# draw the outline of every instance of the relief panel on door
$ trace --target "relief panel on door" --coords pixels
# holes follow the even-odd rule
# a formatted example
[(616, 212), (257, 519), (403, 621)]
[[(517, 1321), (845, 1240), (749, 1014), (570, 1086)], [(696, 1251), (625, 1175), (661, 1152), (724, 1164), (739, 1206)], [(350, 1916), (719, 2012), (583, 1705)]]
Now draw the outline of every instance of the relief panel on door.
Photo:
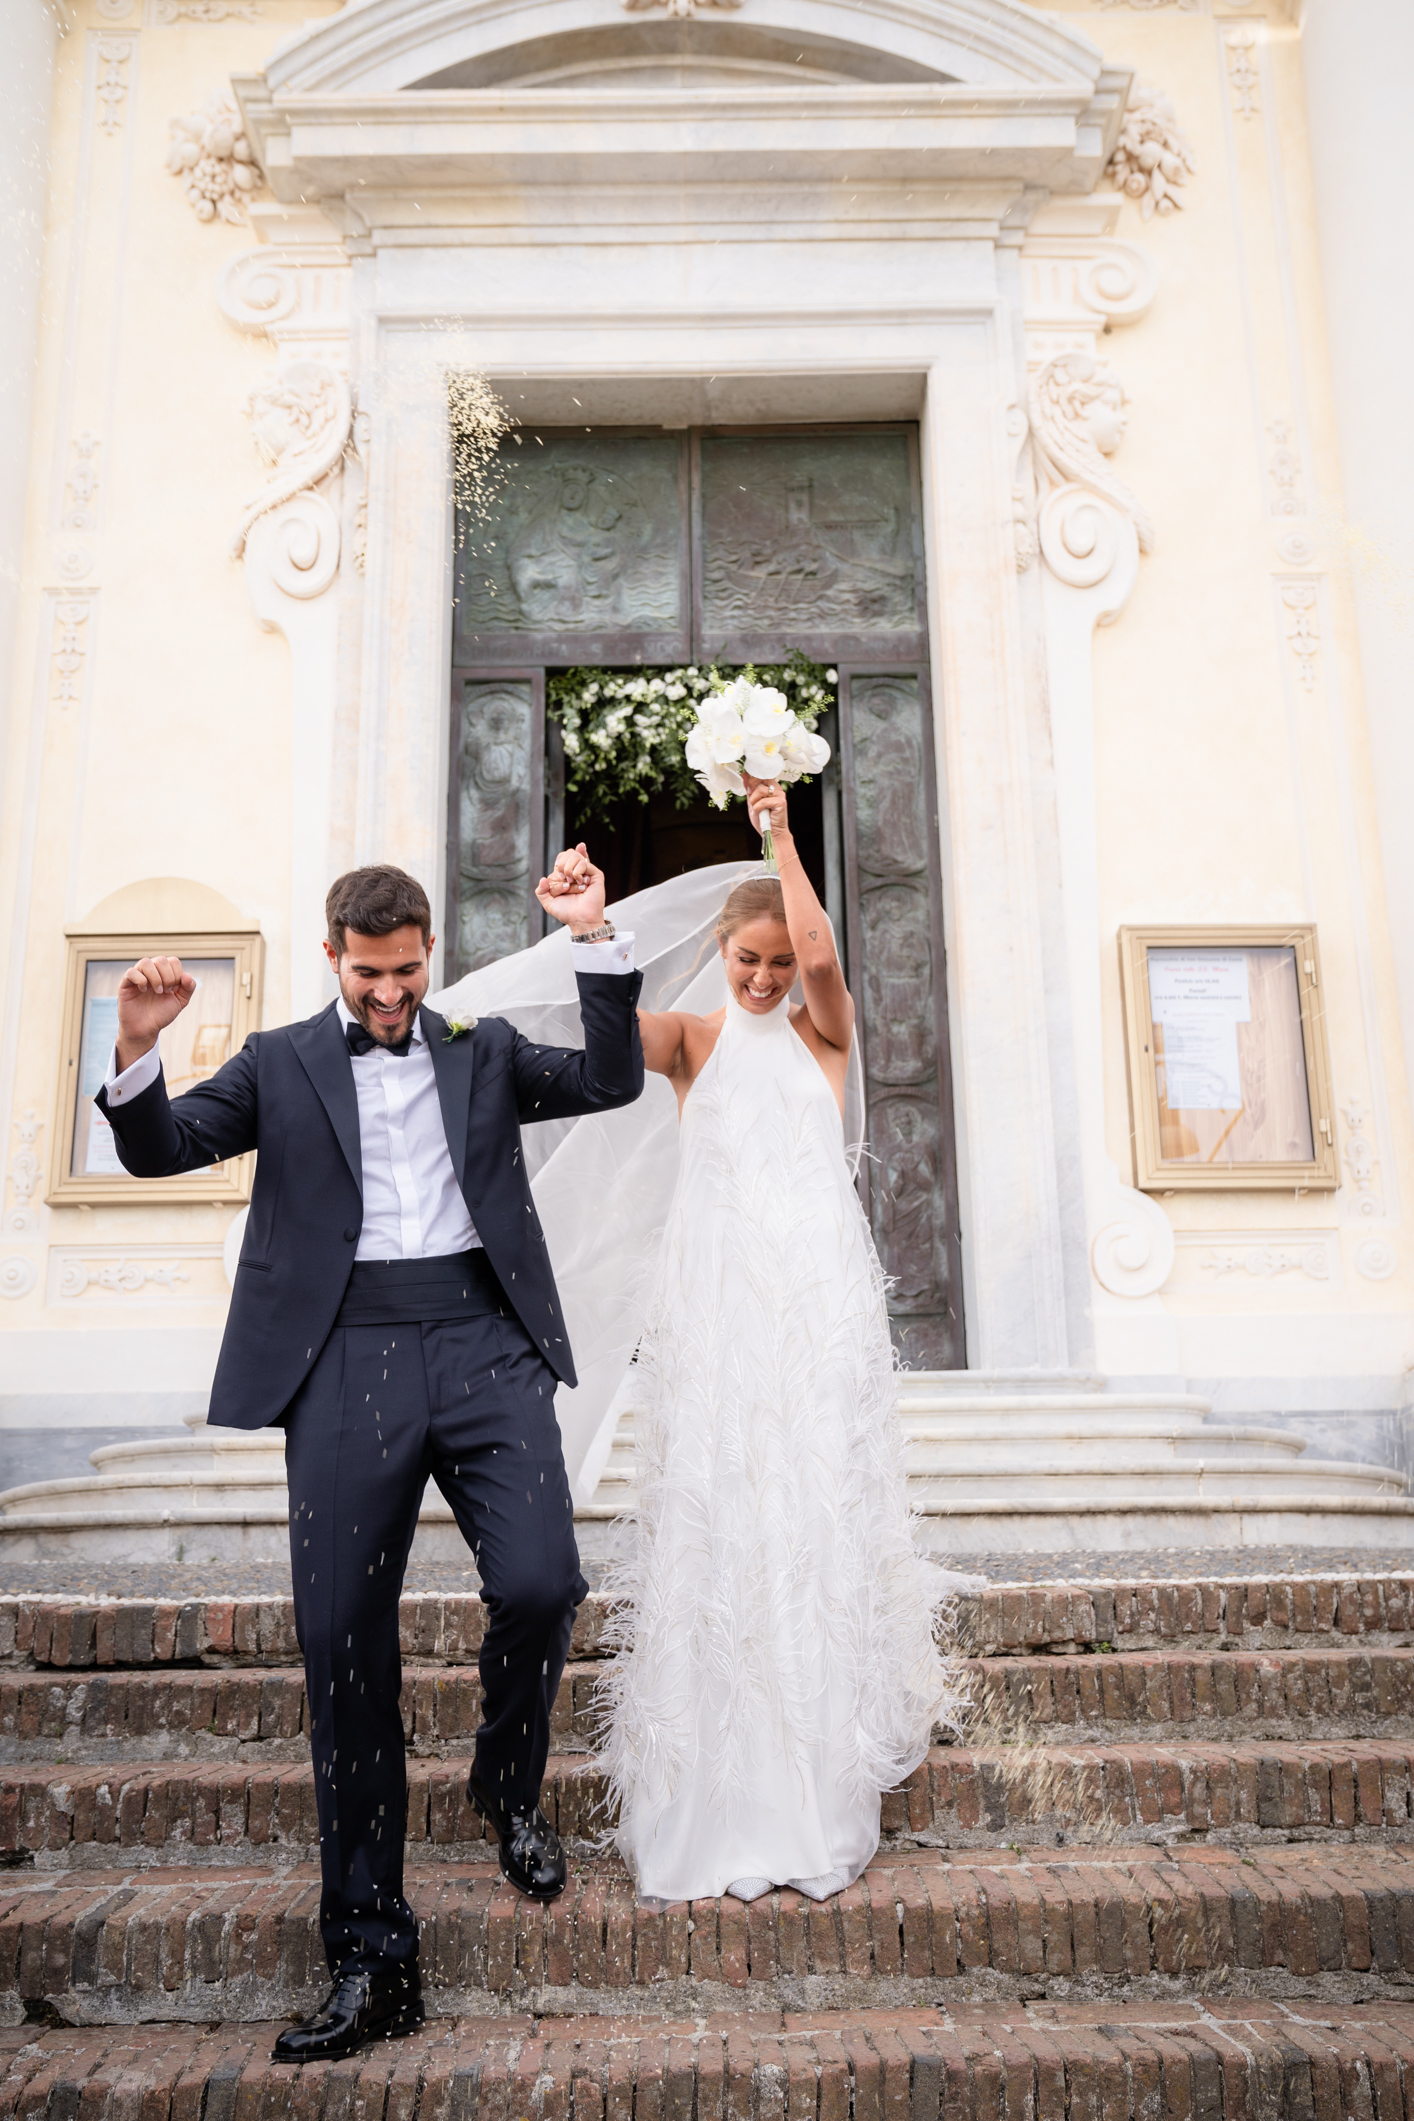
[(462, 681), (456, 799), (457, 877), (457, 973), (458, 977), (530, 944), (530, 897), (533, 688), (529, 681)]
[(700, 445), (700, 650), (711, 655), (785, 654), (792, 646), (835, 657), (874, 645), (913, 654), (922, 652), (921, 567), (909, 436), (889, 433), (703, 437)]
[(681, 440), (676, 436), (570, 435), (522, 430), (503, 440), (499, 453), (501, 477), (485, 522), (458, 524), (456, 661), (490, 660), (593, 662), (606, 657), (645, 661), (685, 659), (687, 651), (686, 533)]
[(855, 677), (848, 691), (851, 765), (846, 794), (852, 810), (854, 919), (870, 1139), (874, 1157), (869, 1193), (876, 1246), (892, 1283), (890, 1305), (896, 1344), (915, 1367), (952, 1367), (961, 1360), (962, 1324), (955, 1296), (954, 1189), (945, 1132), (938, 1031), (943, 965), (932, 890), (929, 823), (931, 774), (920, 685), (915, 677)]

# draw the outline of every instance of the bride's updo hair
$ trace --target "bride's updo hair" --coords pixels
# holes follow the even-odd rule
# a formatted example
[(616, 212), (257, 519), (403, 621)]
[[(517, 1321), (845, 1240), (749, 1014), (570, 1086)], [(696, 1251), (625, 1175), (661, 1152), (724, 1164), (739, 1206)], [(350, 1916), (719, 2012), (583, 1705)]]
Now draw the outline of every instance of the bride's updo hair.
[(717, 920), (717, 934), (725, 941), (740, 926), (755, 919), (768, 918), (784, 924), (786, 919), (782, 888), (778, 878), (772, 876), (748, 877), (733, 888), (723, 906)]

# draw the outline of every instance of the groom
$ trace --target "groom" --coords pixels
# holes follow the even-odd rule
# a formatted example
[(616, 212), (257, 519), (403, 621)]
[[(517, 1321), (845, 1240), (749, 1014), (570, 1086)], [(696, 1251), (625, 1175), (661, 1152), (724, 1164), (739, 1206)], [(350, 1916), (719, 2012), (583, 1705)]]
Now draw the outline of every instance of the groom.
[(341, 876), (327, 895), (327, 949), (341, 996), (311, 1020), (255, 1035), (210, 1080), (169, 1102), (156, 1047), (159, 1033), (186, 1007), (196, 984), (175, 957), (145, 958), (123, 975), (116, 1048), (98, 1104), (111, 1123), (125, 1170), (140, 1178), (176, 1174), (259, 1150), (251, 1207), (209, 1408), (214, 1425), (285, 1428), (294, 1606), (304, 1657), (321, 1842), (321, 1930), (335, 1987), (321, 2013), (279, 2036), (275, 2060), (335, 2059), (423, 2022), (416, 1921), (402, 1893), (407, 1770), (399, 1708), (398, 1596), (426, 1479), (435, 1478), (477, 1560), (488, 1619), (479, 1663), (484, 1703), (467, 1793), (498, 1838), (502, 1873), (527, 1896), (549, 1901), (565, 1886), (564, 1852), (538, 1805), (553, 1706), (577, 1604), (584, 1596), (554, 1402), (557, 1381), (576, 1383), (560, 1305), (525, 1171), (520, 1125), (628, 1105), (644, 1085), (631, 936), (616, 937), (604, 914), (604, 879), (581, 848), (561, 855), (536, 897), (571, 932), (585, 1050), (534, 1046), (496, 1017), (463, 1027), (423, 1006), (433, 940), (427, 894), (399, 868), (378, 865)]

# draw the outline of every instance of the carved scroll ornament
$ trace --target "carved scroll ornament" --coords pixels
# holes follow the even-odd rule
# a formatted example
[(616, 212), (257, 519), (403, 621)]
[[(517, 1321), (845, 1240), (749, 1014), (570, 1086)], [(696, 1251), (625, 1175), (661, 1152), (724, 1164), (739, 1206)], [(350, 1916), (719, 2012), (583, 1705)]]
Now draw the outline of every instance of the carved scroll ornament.
[(244, 553), (248, 536), (256, 524), (276, 510), (282, 511), (271, 556), (274, 579), (287, 594), (306, 599), (321, 594), (332, 580), (339, 562), (339, 523), (332, 506), (314, 488), (339, 466), (352, 432), (352, 402), (348, 381), (327, 363), (299, 359), (282, 366), (271, 379), (251, 393), (248, 407), (258, 450), (273, 474), (245, 506), (232, 549), (234, 557)]
[[(1119, 378), (1107, 364), (1084, 352), (1069, 351), (1047, 362), (1032, 380), (1030, 403), (1033, 450), (1038, 469), (1054, 490), (1075, 485), (1108, 502), (1133, 524), (1141, 551), (1152, 552), (1155, 540), (1153, 524), (1138, 499), (1110, 468), (1106, 459), (1118, 449), (1125, 433), (1125, 393)], [(1099, 536), (1101, 511), (1092, 511), (1094, 536)], [(1087, 579), (1097, 582), (1108, 569), (1102, 566)], [(1058, 567), (1063, 580), (1072, 578)]]

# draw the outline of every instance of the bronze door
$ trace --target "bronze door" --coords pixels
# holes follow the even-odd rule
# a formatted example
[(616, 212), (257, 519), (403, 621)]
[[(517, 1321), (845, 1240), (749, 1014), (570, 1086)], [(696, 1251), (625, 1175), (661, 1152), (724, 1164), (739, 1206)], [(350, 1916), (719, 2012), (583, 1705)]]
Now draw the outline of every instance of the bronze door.
[(911, 1367), (964, 1366), (955, 1150), (948, 1045), (937, 782), (933, 745), (916, 428), (902, 424), (741, 430), (522, 430), (502, 443), (504, 477), (488, 521), (457, 525), (449, 788), (448, 977), (522, 947), (543, 931), (531, 886), (565, 827), (563, 759), (543, 712), (545, 671), (580, 665), (623, 667), (780, 661), (795, 648), (839, 671), (839, 707), (825, 731), (836, 754), (822, 779), (822, 876), (855, 1000), (865, 1075), (870, 1147), (860, 1184), (886, 1273), (896, 1346)]

